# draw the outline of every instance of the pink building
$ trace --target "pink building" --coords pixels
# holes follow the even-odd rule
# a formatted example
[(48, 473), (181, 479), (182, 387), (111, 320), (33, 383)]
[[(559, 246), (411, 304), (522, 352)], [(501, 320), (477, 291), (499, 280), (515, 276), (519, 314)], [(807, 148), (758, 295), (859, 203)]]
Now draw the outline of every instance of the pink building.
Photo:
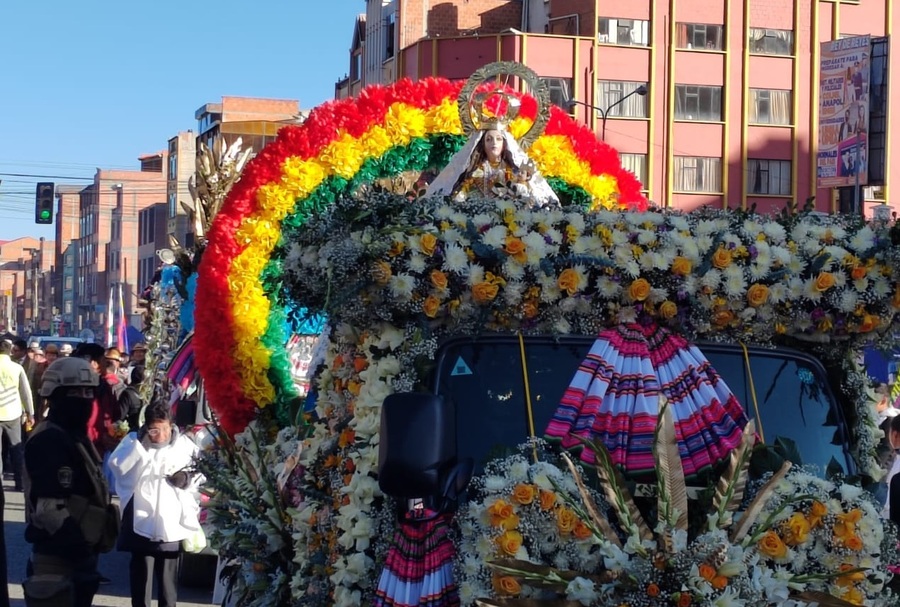
[[(862, 2), (855, 0), (638, 0), (611, 3), (586, 0), (459, 0), (431, 3), (424, 0), (366, 0), (367, 11), (354, 23), (348, 76), (336, 84), (336, 97), (353, 95), (365, 84), (431, 76), (463, 79), (485, 63), (504, 60), (519, 61), (534, 69), (550, 86), (554, 102), (579, 101), (572, 113), (602, 134), (621, 153), (623, 162), (640, 178), (650, 199), (659, 205), (690, 209), (705, 205), (767, 211), (783, 209), (788, 199), (802, 202), (814, 195), (818, 210), (838, 211), (837, 190), (816, 189), (819, 43), (853, 35), (889, 36), (900, 21), (889, 0)], [(883, 119), (885, 176), (900, 172), (900, 142), (891, 140), (890, 108)], [(889, 197), (889, 183), (864, 189), (866, 212)], [(900, 107), (900, 87), (894, 78), (885, 92), (892, 107)], [(900, 51), (895, 44), (887, 58), (889, 65)], [(647, 95), (634, 94), (643, 84)]]

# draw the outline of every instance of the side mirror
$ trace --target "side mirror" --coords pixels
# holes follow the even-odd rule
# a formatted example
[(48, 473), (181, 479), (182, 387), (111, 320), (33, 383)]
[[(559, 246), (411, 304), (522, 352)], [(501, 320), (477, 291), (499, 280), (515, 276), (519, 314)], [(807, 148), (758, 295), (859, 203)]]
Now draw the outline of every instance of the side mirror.
[(444, 497), (449, 482), (455, 487), (458, 481), (454, 478), (451, 482), (451, 473), (456, 465), (456, 423), (455, 408), (441, 396), (424, 393), (396, 393), (388, 396), (383, 402), (381, 416), (378, 475), (379, 486), (384, 493), (393, 497), (404, 499)]

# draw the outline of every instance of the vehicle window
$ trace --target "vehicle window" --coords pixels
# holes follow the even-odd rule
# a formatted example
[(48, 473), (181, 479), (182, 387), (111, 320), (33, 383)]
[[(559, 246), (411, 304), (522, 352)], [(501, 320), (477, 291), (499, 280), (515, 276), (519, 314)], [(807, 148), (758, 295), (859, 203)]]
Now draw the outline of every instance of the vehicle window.
[[(449, 342), (442, 350), (437, 371), (436, 391), (453, 402), (457, 411), (457, 448), (459, 457), (472, 457), (479, 471), (488, 459), (512, 449), (526, 439), (529, 433), (521, 357), (518, 341), (512, 337), (490, 340)], [(836, 407), (820, 368), (790, 354), (755, 350), (751, 355), (753, 377), (766, 443), (773, 445), (777, 436), (794, 440), (805, 463), (819, 465), (823, 471), (832, 458), (846, 467), (847, 456), (844, 452), (840, 426), (833, 412)], [(536, 434), (542, 436), (566, 388), (591, 346), (593, 340), (586, 338), (558, 343), (548, 340), (526, 340), (526, 358)], [(756, 418), (742, 351), (737, 346), (715, 345), (703, 346), (704, 352), (751, 417)]]

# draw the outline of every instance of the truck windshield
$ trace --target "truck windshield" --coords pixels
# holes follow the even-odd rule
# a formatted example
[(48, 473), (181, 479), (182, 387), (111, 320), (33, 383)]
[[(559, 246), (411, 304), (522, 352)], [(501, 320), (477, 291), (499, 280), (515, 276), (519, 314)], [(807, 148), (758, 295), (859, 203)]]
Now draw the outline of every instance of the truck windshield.
[[(795, 442), (803, 464), (818, 465), (822, 473), (832, 460), (849, 472), (850, 461), (845, 429), (838, 405), (826, 382), (824, 370), (818, 362), (792, 350), (749, 349), (751, 373), (747, 372), (744, 354), (741, 346), (724, 344), (699, 344), (702, 350), (744, 407), (749, 417), (758, 419), (757, 426), (770, 446), (779, 438)], [(438, 353), (434, 390), (455, 404), (457, 415), (457, 447), (459, 457), (472, 457), (479, 471), (488, 459), (513, 449), (527, 438), (529, 430), (521, 352), (516, 336), (491, 336), (475, 340), (463, 339), (447, 341)], [(536, 436), (542, 435), (574, 373), (593, 343), (593, 338), (568, 338), (558, 341), (534, 336), (525, 340), (525, 355)], [(757, 406), (753, 404), (750, 376), (755, 389)]]

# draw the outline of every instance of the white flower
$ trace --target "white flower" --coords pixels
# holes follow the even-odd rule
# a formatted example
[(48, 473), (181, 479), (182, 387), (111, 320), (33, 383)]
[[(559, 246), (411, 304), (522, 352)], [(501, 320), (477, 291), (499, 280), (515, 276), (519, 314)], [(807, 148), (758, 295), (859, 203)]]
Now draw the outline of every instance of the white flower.
[(773, 242), (777, 242), (779, 243), (784, 241), (786, 237), (786, 232), (783, 226), (775, 222), (767, 222), (763, 227), (763, 233)]
[(426, 262), (425, 257), (417, 253), (413, 253), (409, 258), (407, 262), (407, 269), (412, 272), (416, 274), (421, 274), (425, 270), (426, 266)]
[(471, 217), (472, 224), (479, 229), (492, 224), (495, 218), (494, 214), (481, 213)]
[(725, 592), (714, 600), (712, 604), (715, 607), (744, 607), (746, 601), (740, 598), (737, 592), (731, 588), (727, 588)]
[(745, 292), (747, 287), (742, 270), (739, 266), (731, 265), (724, 270), (724, 284), (726, 293), (729, 297), (736, 298), (741, 297)]
[(398, 327), (385, 323), (375, 328), (375, 334), (379, 336), (377, 345), (379, 349), (385, 349), (396, 350), (403, 343), (405, 338), (403, 332)]
[(566, 586), (566, 596), (568, 600), (580, 602), (582, 605), (589, 606), (598, 598), (593, 581), (582, 577), (576, 577)]
[(560, 334), (566, 334), (571, 333), (572, 328), (570, 323), (564, 318), (558, 318), (553, 324), (554, 331)]
[(532, 265), (537, 265), (542, 260), (550, 254), (551, 248), (546, 242), (541, 234), (535, 231), (528, 233), (521, 238), (526, 247), (527, 262)]
[(621, 284), (605, 276), (601, 276), (597, 282), (597, 288), (600, 295), (606, 299), (617, 299), (622, 290)]
[(459, 243), (468, 244), (463, 242), (464, 239), (458, 229), (452, 227), (445, 230), (441, 233), (441, 237), (446, 244), (461, 244)]
[(484, 281), (485, 271), (483, 267), (477, 263), (473, 263), (468, 266), (467, 277), (467, 282), (469, 286), (473, 286)]
[(464, 249), (458, 245), (454, 244), (448, 244), (445, 251), (443, 266), (444, 270), (458, 274), (463, 274), (468, 267), (468, 257)]
[(491, 493), (498, 493), (504, 491), (507, 486), (507, 479), (502, 476), (491, 475), (484, 478), (484, 482), (485, 490)]
[(510, 280), (521, 280), (525, 278), (525, 269), (523, 265), (519, 263), (514, 259), (510, 257), (503, 263), (503, 273), (506, 278)]
[(849, 242), (849, 247), (857, 253), (862, 253), (872, 248), (875, 243), (875, 233), (869, 226), (865, 226), (852, 236)]
[(482, 242), (486, 245), (495, 248), (501, 248), (504, 246), (507, 235), (507, 229), (505, 225), (497, 225), (490, 228), (482, 234)]
[(389, 288), (392, 296), (399, 301), (405, 302), (410, 300), (416, 284), (415, 278), (408, 274), (396, 274), (390, 277)]
[(512, 482), (517, 483), (525, 481), (528, 477), (529, 467), (528, 461), (522, 458), (517, 458), (510, 466), (508, 472), (508, 479)]
[(717, 289), (722, 279), (722, 275), (721, 271), (715, 269), (711, 269), (699, 279), (701, 286), (713, 289)]
[(523, 282), (517, 282), (508, 282), (503, 290), (504, 301), (510, 305), (516, 305), (521, 302), (524, 293), (527, 285)]

